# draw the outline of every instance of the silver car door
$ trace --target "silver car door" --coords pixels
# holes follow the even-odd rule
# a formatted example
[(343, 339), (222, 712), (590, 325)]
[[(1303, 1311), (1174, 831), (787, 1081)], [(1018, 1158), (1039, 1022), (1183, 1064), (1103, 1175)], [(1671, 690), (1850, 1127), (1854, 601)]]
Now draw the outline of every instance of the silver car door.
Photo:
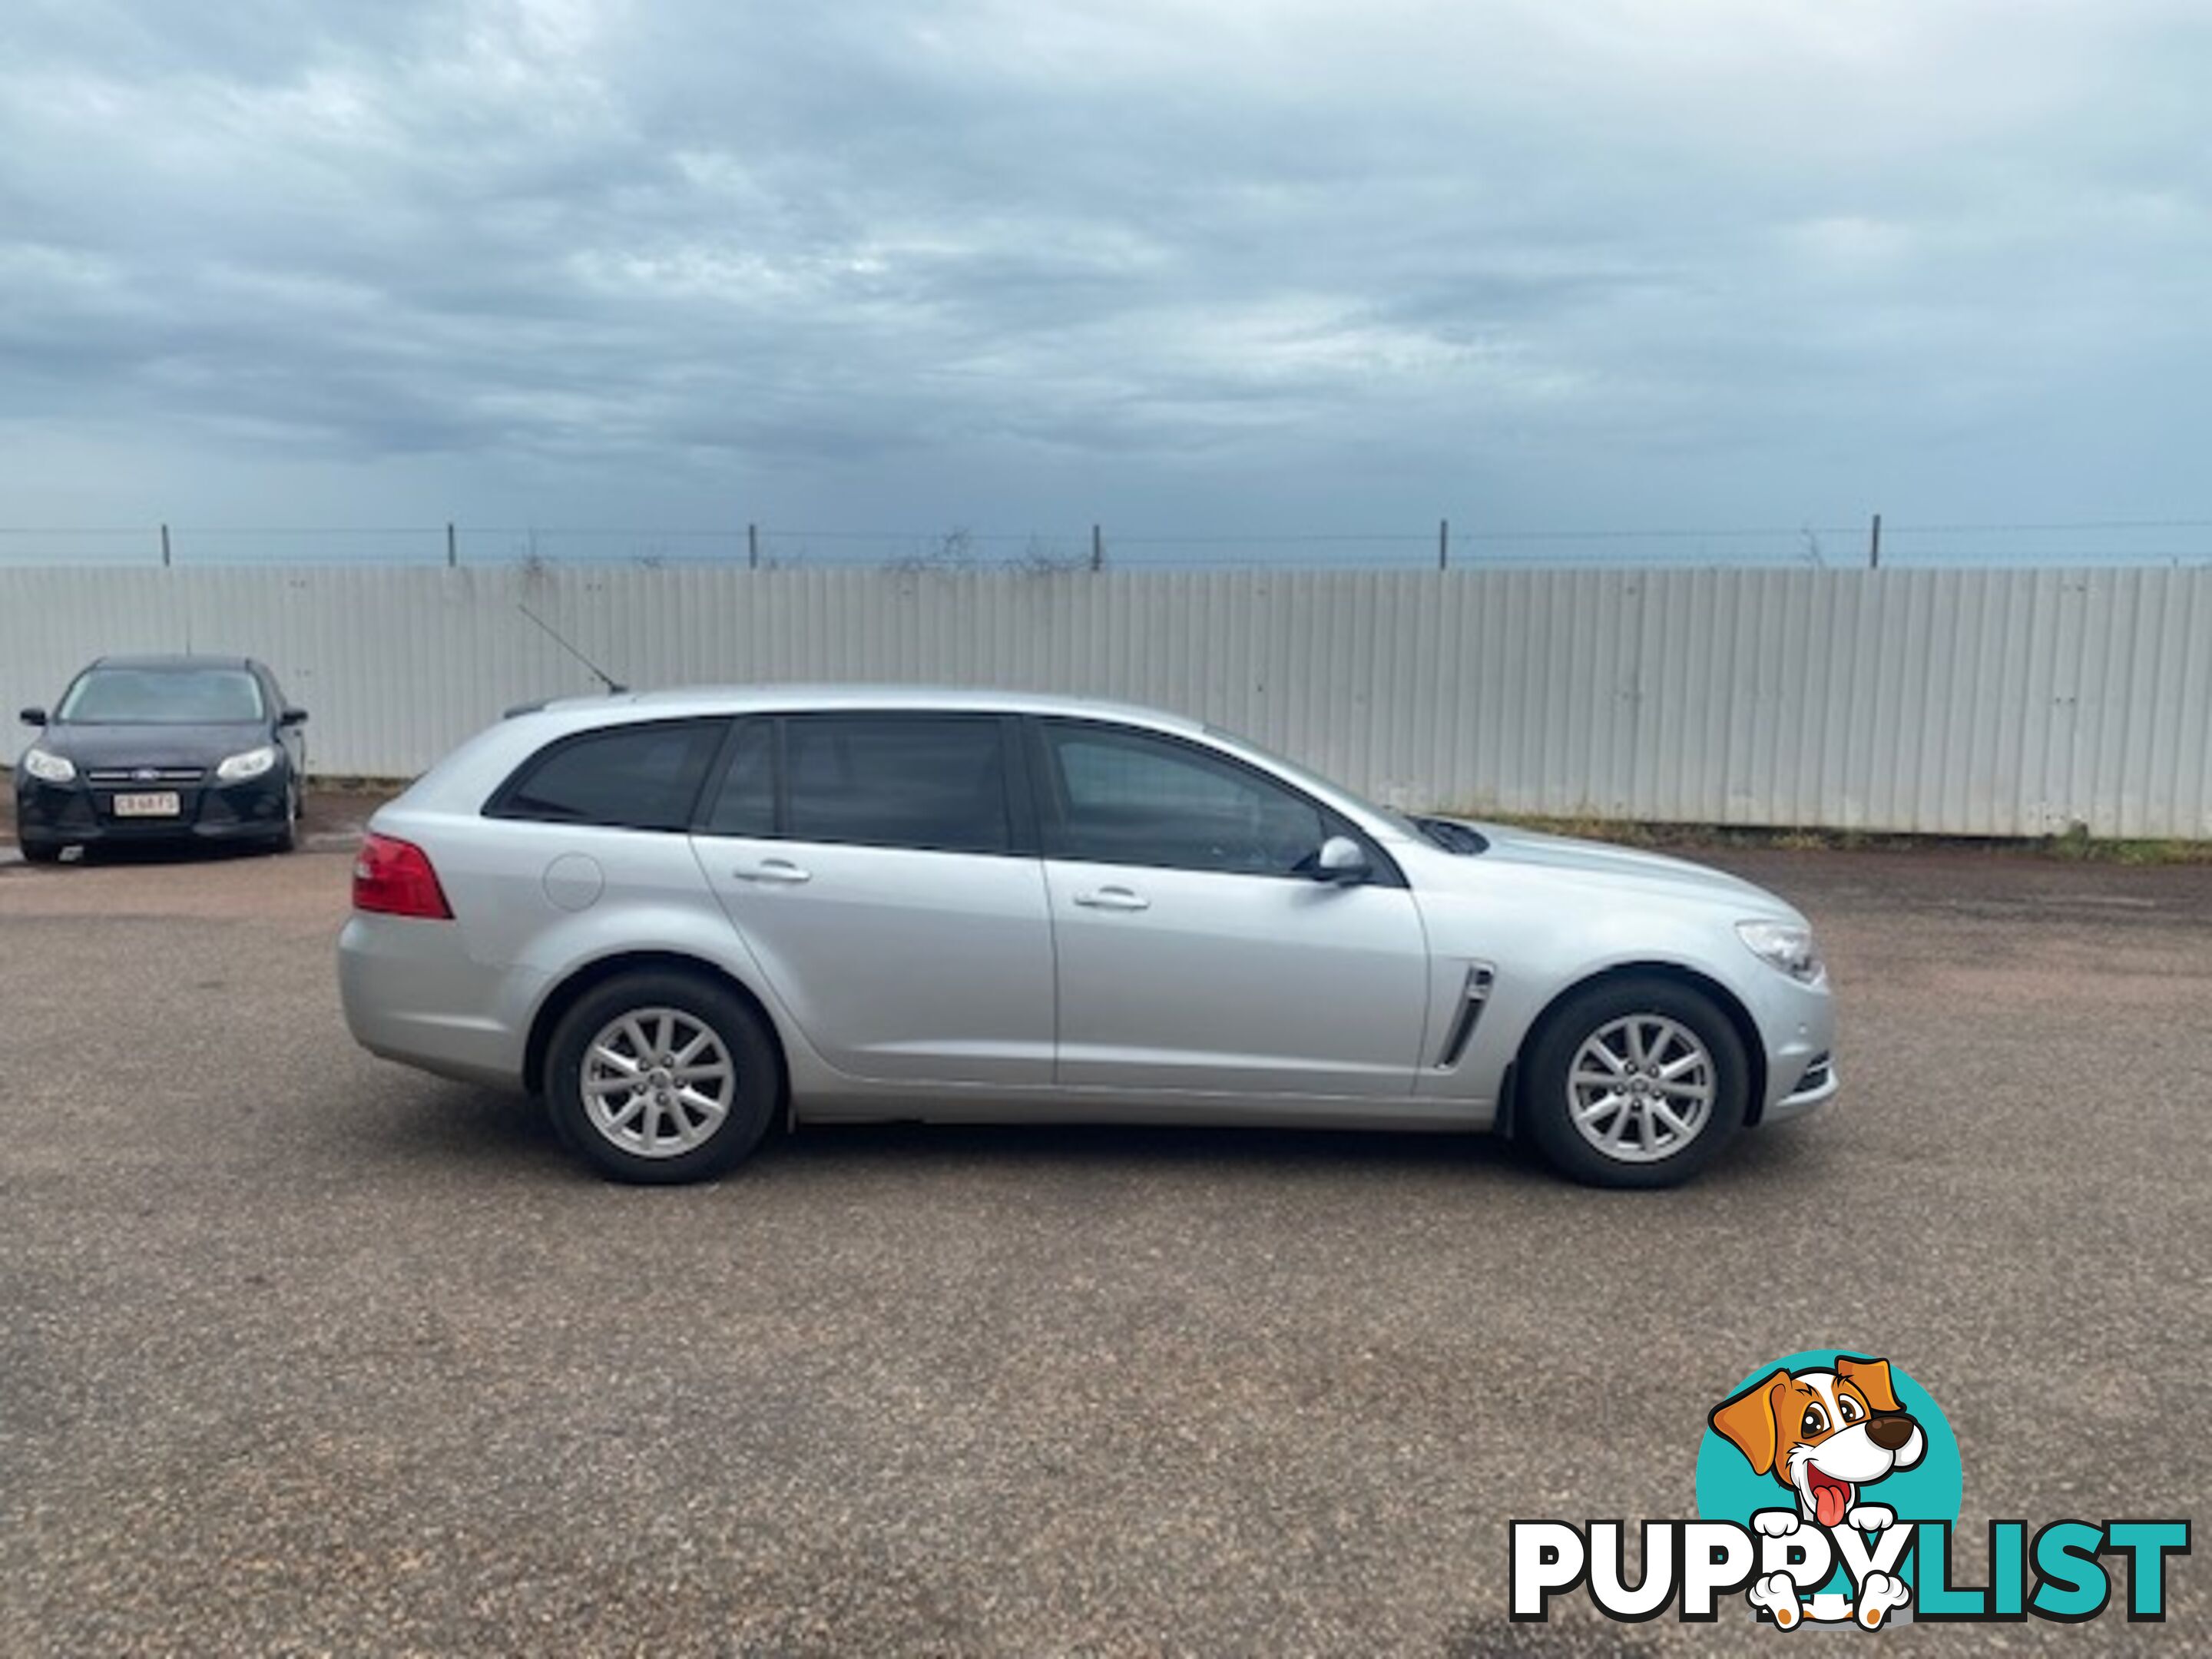
[(994, 714), (799, 714), (740, 723), (723, 777), (711, 791), (693, 845), (712, 890), (811, 1044), (835, 1068), (862, 1079), (1038, 1086), (1050, 1080), (1054, 1011), (1050, 930), (1042, 872), (1010, 781), (1015, 740), (1012, 723)]
[(1376, 850), (1374, 880), (1358, 885), (1331, 885), (1298, 870), (1342, 824), (1301, 793), (1194, 743), (1109, 724), (1044, 720), (1036, 748), (1056, 955), (1060, 1025), (1055, 1078), (1062, 1085), (1287, 1096), (1404, 1097), (1410, 1094), (1424, 1039), (1428, 994), (1425, 937), (1411, 895)]

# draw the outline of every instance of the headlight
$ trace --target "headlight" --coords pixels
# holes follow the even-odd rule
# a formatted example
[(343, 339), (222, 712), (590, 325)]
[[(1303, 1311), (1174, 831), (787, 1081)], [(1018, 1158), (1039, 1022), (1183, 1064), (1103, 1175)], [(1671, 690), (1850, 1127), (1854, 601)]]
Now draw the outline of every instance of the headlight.
[(1825, 969), (1814, 943), (1811, 929), (1804, 925), (1769, 921), (1753, 921), (1738, 923), (1736, 930), (1746, 946), (1771, 966), (1803, 984), (1812, 984), (1820, 980)]
[(23, 761), (24, 769), (35, 778), (49, 783), (64, 784), (73, 781), (76, 776), (76, 768), (69, 759), (33, 746), (26, 752)]
[(263, 775), (275, 765), (279, 750), (273, 745), (265, 745), (227, 757), (215, 769), (218, 781), (227, 783), (243, 781)]

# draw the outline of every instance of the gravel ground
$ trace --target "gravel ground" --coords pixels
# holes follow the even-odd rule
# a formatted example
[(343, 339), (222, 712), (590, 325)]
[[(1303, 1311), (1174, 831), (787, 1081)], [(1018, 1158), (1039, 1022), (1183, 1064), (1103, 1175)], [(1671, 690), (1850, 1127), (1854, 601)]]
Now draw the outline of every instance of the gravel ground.
[[(1489, 1140), (1322, 1134), (869, 1129), (803, 1133), (716, 1186), (650, 1193), (601, 1185), (566, 1158), (526, 1105), (374, 1062), (346, 1039), (331, 975), (347, 860), (314, 854), (0, 871), (0, 1216), (1, 1653), (1694, 1654), (1753, 1642), (1740, 1626), (1610, 1626), (1571, 1607), (1546, 1627), (1504, 1622), (1509, 1517), (1686, 1515), (1704, 1414), (1746, 1370), (1780, 1352), (1829, 1344), (1890, 1355), (1936, 1394), (1963, 1445), (1969, 1583), (1984, 1516), (2193, 1516), (2212, 1478), (2205, 1066), (2194, 1034), (2212, 995), (2212, 870), (2091, 867), (1963, 855), (1734, 853), (1716, 857), (1800, 902), (1821, 927), (1843, 998), (1844, 1098), (1812, 1122), (1752, 1135), (1688, 1191), (1607, 1195), (1564, 1186)], [(1889, 1639), (1926, 1650), (2206, 1649), (2204, 1573), (2177, 1563), (2172, 1626), (1928, 1627)]]

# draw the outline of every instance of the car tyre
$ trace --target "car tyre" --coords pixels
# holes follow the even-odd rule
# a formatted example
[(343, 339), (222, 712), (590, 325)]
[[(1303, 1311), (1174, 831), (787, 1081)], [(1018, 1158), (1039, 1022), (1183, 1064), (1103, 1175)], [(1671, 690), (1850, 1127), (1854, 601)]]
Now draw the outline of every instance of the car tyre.
[(52, 864), (58, 862), (63, 849), (61, 844), (56, 842), (24, 838), (19, 843), (20, 852), (25, 862), (31, 864)]
[(300, 785), (295, 781), (287, 787), (284, 825), (271, 843), (272, 849), (279, 854), (295, 852), (300, 845), (300, 828), (303, 808)]
[(1745, 1121), (1751, 1072), (1743, 1043), (1732, 1023), (1709, 995), (1670, 978), (1642, 975), (1598, 983), (1571, 996), (1549, 1015), (1531, 1042), (1521, 1074), (1518, 1126), (1555, 1170), (1583, 1183), (1610, 1188), (1650, 1188), (1675, 1185), (1697, 1174), (1714, 1159)]
[(625, 974), (586, 993), (562, 1018), (547, 1051), (547, 1109), (563, 1142), (611, 1180), (640, 1184), (672, 1184), (704, 1179), (732, 1167), (756, 1148), (773, 1122), (783, 1085), (781, 1051), (765, 1022), (741, 997), (705, 976), (667, 969)]

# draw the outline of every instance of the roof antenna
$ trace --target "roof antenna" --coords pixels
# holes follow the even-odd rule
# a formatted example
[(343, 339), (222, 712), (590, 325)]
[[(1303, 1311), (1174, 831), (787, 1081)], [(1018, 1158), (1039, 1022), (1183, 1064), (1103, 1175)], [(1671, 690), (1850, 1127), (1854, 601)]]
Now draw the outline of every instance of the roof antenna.
[(525, 605), (518, 603), (517, 609), (602, 683), (610, 696), (626, 695), (629, 688), (617, 683), (550, 625)]

